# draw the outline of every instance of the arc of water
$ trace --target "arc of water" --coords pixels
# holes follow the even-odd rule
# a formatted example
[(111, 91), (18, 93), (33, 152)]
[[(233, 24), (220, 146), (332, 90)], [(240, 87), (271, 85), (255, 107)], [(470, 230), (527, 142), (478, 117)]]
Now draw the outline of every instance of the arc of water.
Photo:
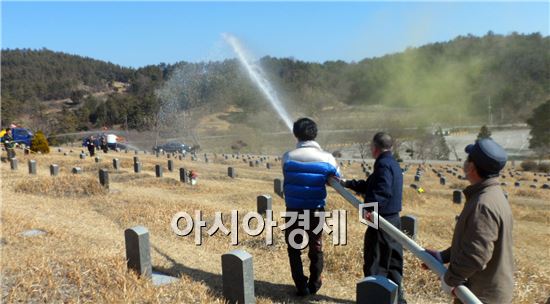
[(276, 92), (264, 75), (262, 68), (252, 60), (238, 39), (234, 36), (230, 34), (224, 33), (222, 36), (226, 42), (230, 45), (237, 56), (240, 63), (246, 70), (251, 79), (265, 96), (269, 101), (271, 105), (290, 131), (292, 131), (292, 120), (278, 97)]

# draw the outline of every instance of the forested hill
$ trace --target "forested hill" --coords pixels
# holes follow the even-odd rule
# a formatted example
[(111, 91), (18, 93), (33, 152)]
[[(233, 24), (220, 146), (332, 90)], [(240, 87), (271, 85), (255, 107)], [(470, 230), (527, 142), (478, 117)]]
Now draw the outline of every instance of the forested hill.
[(47, 100), (69, 98), (73, 92), (81, 88), (92, 92), (105, 90), (111, 81), (128, 82), (134, 70), (110, 63), (85, 57), (56, 52), (45, 49), (38, 50), (24, 49), (2, 50), (2, 96), (8, 95), (15, 99), (22, 101), (34, 99)]
[[(330, 61), (322, 63), (306, 62), (294, 59), (265, 57), (260, 60), (268, 76), (286, 100), (293, 101), (287, 106), (293, 111), (313, 116), (324, 107), (338, 105), (376, 105), (406, 109), (422, 109), (455, 115), (487, 117), (488, 103), (501, 114), (498, 121), (503, 123), (524, 121), (530, 116), (533, 109), (550, 97), (550, 37), (544, 37), (537, 33), (525, 35), (521, 34), (497, 35), (490, 32), (482, 37), (460, 36), (450, 41), (431, 44), (376, 58), (365, 59), (359, 62)], [(242, 119), (246, 119), (246, 114), (260, 111), (265, 108), (265, 103), (257, 101), (263, 96), (252, 85), (235, 60), (227, 60), (220, 62), (161, 64), (132, 69), (88, 58), (45, 50), (18, 49), (14, 50), (2, 50), (2, 111), (3, 125), (15, 120), (50, 100), (70, 98), (79, 106), (63, 110), (63, 118), (68, 121), (52, 129), (63, 128), (67, 131), (127, 123), (130, 128), (151, 129), (160, 118), (163, 104), (170, 103), (170, 110), (188, 110), (204, 105), (221, 110), (232, 104), (243, 110)], [(124, 90), (113, 90), (114, 83), (124, 84)], [(48, 119), (41, 111), (34, 120)]]

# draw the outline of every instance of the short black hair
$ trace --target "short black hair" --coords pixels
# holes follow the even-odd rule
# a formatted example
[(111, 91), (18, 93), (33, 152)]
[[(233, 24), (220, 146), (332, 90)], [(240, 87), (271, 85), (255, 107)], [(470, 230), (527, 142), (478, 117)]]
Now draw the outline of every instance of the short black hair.
[(6, 128), (6, 132), (9, 131), (11, 131), (11, 128)]
[(393, 144), (393, 140), (391, 136), (387, 133), (383, 132), (379, 132), (374, 135), (372, 142), (373, 145), (378, 148), (382, 150), (387, 150), (392, 148)]
[(303, 141), (314, 140), (317, 136), (317, 127), (316, 123), (312, 120), (308, 118), (301, 118), (294, 122), (293, 128), (293, 132), (295, 136), (299, 141)]

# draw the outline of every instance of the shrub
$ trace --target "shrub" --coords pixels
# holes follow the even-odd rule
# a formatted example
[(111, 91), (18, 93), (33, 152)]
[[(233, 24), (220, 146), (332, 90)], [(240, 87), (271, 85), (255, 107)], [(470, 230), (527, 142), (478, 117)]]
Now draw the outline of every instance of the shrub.
[(521, 163), (521, 168), (525, 171), (535, 171), (537, 169), (537, 165), (535, 161), (530, 160), (526, 160)]
[(37, 131), (31, 142), (31, 151), (35, 152), (48, 153), (50, 151), (48, 142), (45, 136), (42, 132), (43, 131)]

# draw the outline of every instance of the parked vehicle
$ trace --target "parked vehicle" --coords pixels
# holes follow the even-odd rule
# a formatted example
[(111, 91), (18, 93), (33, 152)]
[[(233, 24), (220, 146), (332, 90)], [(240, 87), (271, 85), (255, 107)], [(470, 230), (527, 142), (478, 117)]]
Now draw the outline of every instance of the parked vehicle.
[[(17, 143), (18, 145), (23, 147), (23, 148), (31, 146), (31, 142), (34, 135), (31, 131), (25, 128), (16, 127), (11, 129), (12, 131), (12, 136), (16, 145)], [(0, 132), (0, 138), (4, 135), (6, 131), (5, 129)], [(0, 143), (2, 140), (0, 139)]]
[(169, 142), (167, 143), (158, 145), (154, 147), (153, 146), (153, 151), (156, 152), (160, 152), (164, 151), (169, 153), (176, 152), (182, 153), (184, 154), (191, 151), (191, 147), (188, 146), (184, 144), (177, 142)]

